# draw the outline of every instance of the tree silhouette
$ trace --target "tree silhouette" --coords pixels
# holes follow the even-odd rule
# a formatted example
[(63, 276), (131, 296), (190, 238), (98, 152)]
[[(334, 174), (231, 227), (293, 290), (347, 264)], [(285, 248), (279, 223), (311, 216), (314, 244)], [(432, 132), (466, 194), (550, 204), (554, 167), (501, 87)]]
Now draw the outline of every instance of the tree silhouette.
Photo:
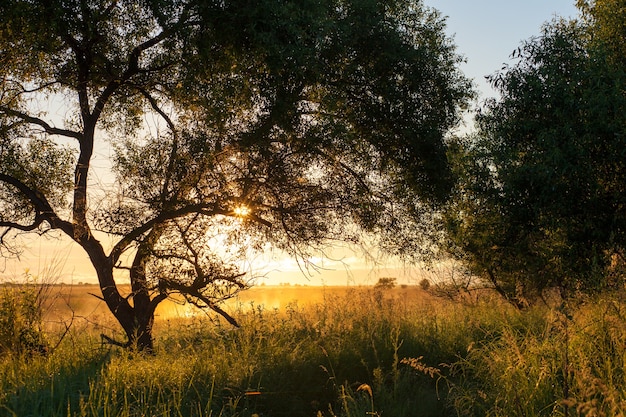
[[(280, 1), (119, 0), (5, 1), (0, 6), (1, 89), (0, 94), (0, 223), (5, 250), (11, 250), (9, 237), (16, 231), (41, 233), (60, 230), (84, 249), (96, 271), (103, 299), (126, 333), (128, 346), (153, 350), (152, 328), (157, 304), (176, 293), (197, 305), (209, 308), (235, 323), (218, 304), (247, 286), (247, 279), (237, 267), (237, 253), (226, 253), (233, 244), (262, 250), (267, 244), (304, 259), (311, 249), (339, 240), (358, 241), (362, 232), (379, 235), (381, 247), (389, 252), (416, 252), (428, 226), (425, 215), (444, 200), (451, 183), (443, 139), (471, 95), (468, 81), (458, 71), (459, 58), (443, 32), (443, 19), (417, 1)], [(97, 174), (112, 180), (114, 192), (104, 193), (93, 184), (95, 152), (111, 155), (111, 171)], [(130, 279), (131, 295), (123, 297), (113, 275)], [(95, 235), (103, 231), (115, 242), (108, 249)], [(62, 108), (63, 120), (56, 119), (48, 107)]]

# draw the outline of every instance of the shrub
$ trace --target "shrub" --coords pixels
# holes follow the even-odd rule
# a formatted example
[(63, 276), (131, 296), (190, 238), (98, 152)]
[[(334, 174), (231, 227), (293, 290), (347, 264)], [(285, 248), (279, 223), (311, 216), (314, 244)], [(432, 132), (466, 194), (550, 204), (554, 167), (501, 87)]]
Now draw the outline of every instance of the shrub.
[(24, 354), (43, 353), (47, 351), (42, 324), (42, 293), (45, 287), (36, 283), (31, 274), (25, 272), (25, 282), (18, 284), (4, 284), (0, 289), (0, 355), (9, 353)]
[(389, 277), (381, 277), (375, 285), (375, 288), (380, 289), (391, 289), (395, 287), (397, 283), (397, 278)]

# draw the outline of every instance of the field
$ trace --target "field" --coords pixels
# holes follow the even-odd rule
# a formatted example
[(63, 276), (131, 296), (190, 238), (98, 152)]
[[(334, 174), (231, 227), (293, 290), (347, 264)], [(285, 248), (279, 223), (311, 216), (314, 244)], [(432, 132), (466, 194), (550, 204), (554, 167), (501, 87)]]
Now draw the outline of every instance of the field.
[[(155, 356), (134, 354), (100, 342), (100, 333), (116, 336), (117, 328), (95, 296), (96, 288), (87, 286), (51, 287), (43, 307), (46, 339), (53, 348), (45, 354), (29, 352), (19, 355), (6, 352), (0, 357), (0, 416), (21, 416), (473, 416), (621, 416), (626, 408), (626, 303), (617, 296), (606, 295), (569, 304), (542, 305), (519, 311), (489, 293), (459, 301), (439, 298), (416, 287), (375, 290), (371, 288), (256, 287), (228, 306), (243, 326), (236, 330), (210, 315), (193, 315), (181, 305), (170, 303), (157, 312)], [(68, 324), (70, 329), (59, 345), (55, 346)]]
[[(56, 320), (67, 320), (72, 314), (91, 320), (107, 319), (111, 317), (104, 303), (96, 297), (100, 292), (98, 285), (55, 285), (47, 289), (46, 300), (44, 311), (48, 322)], [(238, 298), (232, 300), (227, 303), (228, 309), (238, 309), (243, 305), (249, 306), (254, 304), (267, 310), (282, 309), (295, 302), (304, 305), (322, 302), (326, 296), (344, 294), (347, 287), (291, 286), (257, 286), (241, 293)], [(198, 310), (190, 306), (170, 301), (166, 301), (159, 306), (156, 315), (157, 321), (165, 319), (187, 317), (191, 315), (198, 314)], [(420, 297), (420, 290), (416, 287), (411, 288), (407, 287), (396, 291), (402, 291), (404, 297)], [(122, 292), (128, 288), (121, 286)]]

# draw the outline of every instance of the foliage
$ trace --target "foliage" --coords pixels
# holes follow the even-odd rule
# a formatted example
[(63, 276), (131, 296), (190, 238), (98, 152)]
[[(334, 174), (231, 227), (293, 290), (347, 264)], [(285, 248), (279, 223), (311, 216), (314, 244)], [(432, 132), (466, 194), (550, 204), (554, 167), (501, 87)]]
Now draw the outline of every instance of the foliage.
[(608, 64), (603, 51), (587, 41), (587, 26), (579, 22), (560, 20), (545, 26), (541, 35), (526, 42), (514, 53), (517, 63), (492, 76), (491, 81), (501, 94), (501, 98), (488, 101), (477, 117), (478, 132), (458, 141), (450, 154), (461, 180), (446, 220), (453, 253), (475, 274), (494, 285), (504, 295), (518, 304), (551, 286), (572, 291), (593, 289), (620, 284), (608, 278), (609, 269), (622, 262), (625, 244), (626, 215), (624, 211), (626, 144), (624, 116), (626, 105), (626, 74), (623, 67), (617, 68)]
[(585, 21), (590, 25), (591, 29), (589, 36), (592, 43), (597, 47), (605, 49), (607, 53), (609, 63), (618, 67), (624, 68), (626, 64), (626, 43), (624, 40), (626, 36), (626, 3), (622, 0), (578, 0), (577, 3), (583, 14)]
[[(469, 81), (457, 69), (461, 59), (444, 33), (444, 20), (418, 0), (330, 0), (293, 3), (273, 0), (208, 2), (196, 0), (91, 1), (8, 1), (0, 5), (0, 81), (0, 174), (3, 244), (12, 231), (39, 232), (58, 231), (70, 237), (86, 251), (97, 273), (104, 300), (125, 331), (130, 346), (151, 350), (154, 312), (159, 302), (180, 292), (197, 304), (220, 312), (219, 303), (247, 286), (248, 278), (233, 268), (249, 250), (279, 249), (306, 262), (312, 252), (338, 240), (358, 243), (363, 232), (376, 235), (384, 252), (421, 257), (434, 227), (431, 210), (440, 206), (451, 186), (443, 138), (471, 96)], [(129, 277), (132, 290), (130, 298), (122, 297), (113, 275)], [(95, 155), (111, 155), (110, 171), (92, 166)], [(112, 243), (108, 251), (94, 232), (104, 232)], [(103, 178), (111, 187), (96, 188), (94, 178)], [(45, 149), (40, 158), (28, 149)]]

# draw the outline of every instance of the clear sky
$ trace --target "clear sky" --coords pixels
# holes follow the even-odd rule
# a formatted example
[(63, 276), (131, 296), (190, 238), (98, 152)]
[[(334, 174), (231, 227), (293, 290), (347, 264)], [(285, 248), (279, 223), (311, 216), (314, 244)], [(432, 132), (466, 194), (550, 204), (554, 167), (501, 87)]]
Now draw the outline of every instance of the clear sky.
[(509, 57), (512, 51), (519, 46), (522, 41), (539, 34), (541, 26), (556, 17), (576, 18), (579, 10), (575, 7), (575, 0), (425, 0), (425, 4), (438, 10), (447, 18), (447, 33), (453, 37), (459, 51), (468, 61), (461, 67), (468, 77), (473, 77), (480, 92), (480, 100), (497, 95), (483, 78), (501, 68), (503, 63), (510, 62)]
[[(458, 50), (468, 61), (461, 67), (468, 77), (473, 78), (480, 92), (480, 100), (496, 94), (485, 81), (483, 77), (500, 69), (505, 62), (509, 62), (509, 55), (524, 40), (539, 34), (543, 23), (551, 20), (555, 17), (576, 17), (578, 13), (573, 0), (426, 0), (426, 4), (439, 10), (447, 19), (447, 32), (453, 38)], [(420, 278), (413, 272), (400, 270), (398, 264), (375, 270), (361, 259), (352, 255), (337, 256), (337, 260), (318, 261), (318, 265), (326, 270), (307, 279), (302, 276), (296, 262), (278, 258), (263, 268), (264, 261), (253, 262), (252, 269), (270, 271), (270, 279), (267, 283), (291, 282), (312, 285), (357, 283), (373, 283), (380, 276), (396, 276), (401, 281), (414, 283)], [(26, 251), (21, 263), (11, 262), (0, 266), (0, 276), (19, 278), (28, 266), (33, 274), (46, 275), (46, 270), (52, 268), (48, 273), (61, 274), (65, 281), (95, 282), (95, 274), (83, 252), (66, 239), (48, 241), (36, 239)]]

